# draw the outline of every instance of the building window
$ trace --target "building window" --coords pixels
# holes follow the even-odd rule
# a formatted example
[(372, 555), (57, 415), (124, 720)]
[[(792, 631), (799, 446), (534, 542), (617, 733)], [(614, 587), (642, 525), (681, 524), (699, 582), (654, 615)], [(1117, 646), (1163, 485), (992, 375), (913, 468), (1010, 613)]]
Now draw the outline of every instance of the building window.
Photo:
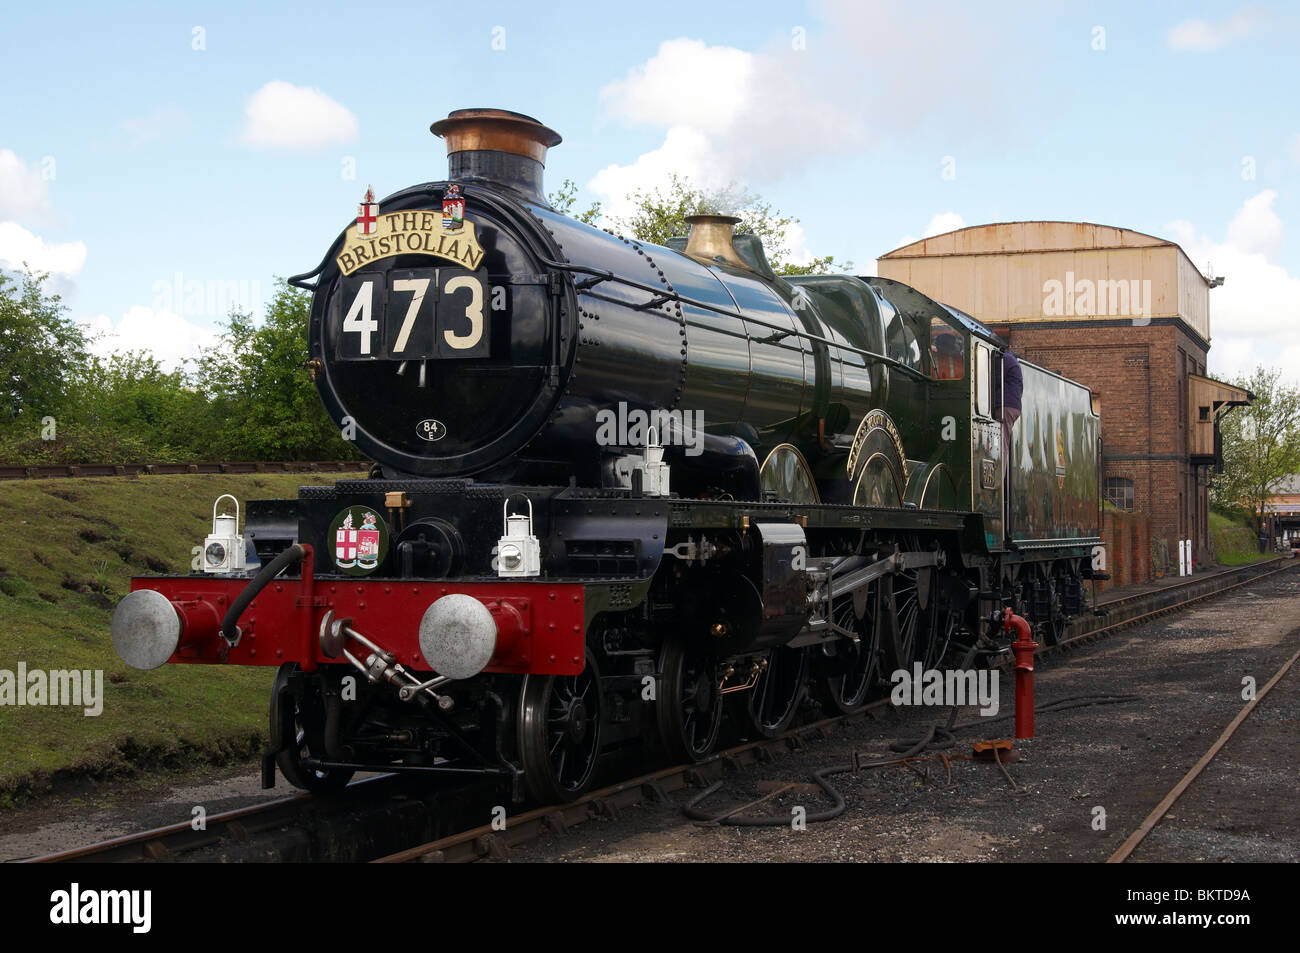
[(1126, 511), (1134, 509), (1134, 501), (1133, 480), (1125, 478), (1112, 478), (1108, 477), (1105, 481), (1104, 491), (1106, 500), (1118, 508)]
[(1211, 408), (1207, 406), (1199, 406), (1199, 420), (1202, 422), (1210, 422), (1210, 412)]

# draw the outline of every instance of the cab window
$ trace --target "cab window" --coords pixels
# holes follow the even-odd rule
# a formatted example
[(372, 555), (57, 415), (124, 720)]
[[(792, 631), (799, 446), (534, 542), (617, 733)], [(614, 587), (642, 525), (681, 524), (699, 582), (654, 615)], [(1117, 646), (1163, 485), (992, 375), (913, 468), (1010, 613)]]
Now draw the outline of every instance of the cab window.
[(976, 342), (975, 381), (976, 414), (982, 417), (989, 418), (992, 414), (992, 401), (993, 389), (991, 356), (989, 347), (981, 342)]
[(961, 380), (965, 375), (965, 358), (964, 335), (938, 317), (931, 319), (930, 338), (930, 353), (932, 376), (939, 380)]

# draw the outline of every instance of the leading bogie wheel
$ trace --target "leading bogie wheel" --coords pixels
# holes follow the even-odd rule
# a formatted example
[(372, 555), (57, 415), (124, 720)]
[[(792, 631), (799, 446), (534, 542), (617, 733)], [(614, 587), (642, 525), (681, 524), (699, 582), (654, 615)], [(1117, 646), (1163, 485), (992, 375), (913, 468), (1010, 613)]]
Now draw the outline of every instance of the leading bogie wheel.
[(280, 666), (274, 681), (270, 709), (270, 727), (272, 740), (284, 740), (276, 754), (276, 765), (287, 780), (296, 787), (315, 793), (328, 793), (344, 788), (354, 775), (354, 770), (313, 768), (304, 764), (304, 760), (325, 758), (325, 705), (316, 679), (309, 680), (304, 684), (301, 697), (297, 697), (290, 684), (291, 678), (298, 669), (297, 663), (286, 663)]
[(521, 686), (518, 719), (518, 744), (528, 790), (536, 800), (546, 803), (570, 802), (581, 796), (591, 784), (599, 758), (602, 712), (602, 702), (599, 671), (592, 653), (588, 648), (582, 673), (571, 676), (529, 674)]

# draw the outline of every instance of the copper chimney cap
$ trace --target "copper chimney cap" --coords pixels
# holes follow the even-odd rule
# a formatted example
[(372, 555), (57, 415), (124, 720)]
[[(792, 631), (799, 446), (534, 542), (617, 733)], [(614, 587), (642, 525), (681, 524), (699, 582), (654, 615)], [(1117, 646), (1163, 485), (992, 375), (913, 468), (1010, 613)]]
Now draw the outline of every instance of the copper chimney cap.
[(448, 156), (458, 152), (488, 150), (523, 156), (544, 165), (548, 148), (558, 145), (562, 140), (560, 135), (534, 118), (507, 110), (484, 108), (454, 110), (444, 119), (433, 123), (430, 128), (431, 132), (445, 139)]
[(685, 217), (684, 221), (690, 226), (685, 253), (689, 256), (711, 264), (718, 258), (733, 266), (749, 269), (748, 265), (739, 257), (732, 243), (733, 229), (741, 220), (737, 217), (717, 214), (698, 214)]

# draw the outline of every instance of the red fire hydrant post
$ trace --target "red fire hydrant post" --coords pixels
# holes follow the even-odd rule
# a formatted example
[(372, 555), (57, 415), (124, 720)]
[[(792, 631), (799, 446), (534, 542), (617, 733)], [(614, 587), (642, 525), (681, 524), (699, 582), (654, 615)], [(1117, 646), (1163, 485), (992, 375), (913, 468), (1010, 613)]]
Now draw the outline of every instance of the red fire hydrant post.
[(1038, 644), (1033, 640), (1031, 626), (1027, 620), (1015, 614), (1009, 608), (1004, 610), (1003, 617), (1004, 632), (1016, 632), (1017, 638), (1011, 644), (1015, 657), (1015, 735), (1017, 739), (1034, 737), (1034, 653)]

